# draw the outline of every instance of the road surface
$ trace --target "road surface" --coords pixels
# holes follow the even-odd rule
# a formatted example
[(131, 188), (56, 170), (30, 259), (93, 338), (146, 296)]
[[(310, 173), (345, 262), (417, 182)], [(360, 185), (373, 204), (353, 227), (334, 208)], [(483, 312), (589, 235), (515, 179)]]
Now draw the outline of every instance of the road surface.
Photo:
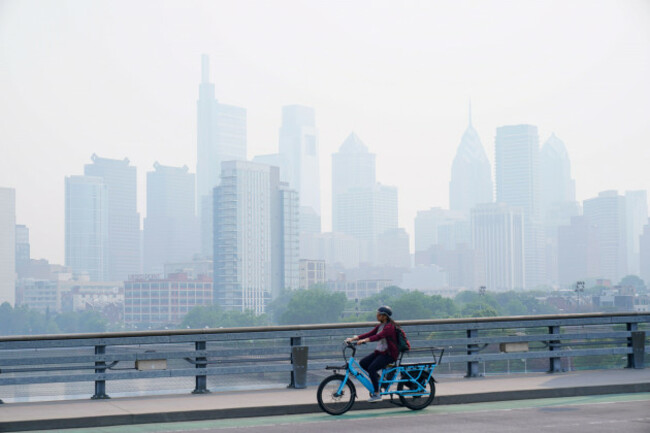
[(377, 410), (351, 411), (342, 416), (336, 417), (324, 414), (315, 414), (189, 422), (59, 430), (66, 433), (168, 433), (175, 432), (206, 433), (253, 433), (308, 432), (375, 433), (379, 431), (390, 432), (427, 433), (509, 433), (513, 432), (586, 433), (650, 433), (650, 393), (547, 399), (441, 406), (432, 406), (422, 411), (416, 412), (401, 408)]

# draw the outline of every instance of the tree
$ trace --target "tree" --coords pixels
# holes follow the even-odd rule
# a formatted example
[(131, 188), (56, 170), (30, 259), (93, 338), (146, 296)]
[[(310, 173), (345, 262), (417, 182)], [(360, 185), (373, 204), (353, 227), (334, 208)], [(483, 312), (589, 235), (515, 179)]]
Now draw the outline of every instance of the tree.
[(243, 312), (231, 310), (225, 311), (217, 306), (198, 306), (191, 309), (186, 315), (180, 325), (181, 328), (201, 329), (204, 328), (225, 328), (255, 326), (265, 326), (269, 325), (268, 315), (256, 315), (253, 311), (247, 310)]
[(619, 285), (622, 287), (632, 287), (637, 290), (645, 290), (646, 286), (643, 280), (639, 277), (635, 275), (627, 275), (620, 281)]
[(461, 312), (461, 317), (493, 317), (499, 315), (498, 311), (493, 307), (485, 303), (475, 302), (464, 306)]
[(346, 301), (346, 295), (340, 292), (330, 292), (323, 289), (315, 288), (314, 289), (298, 290), (292, 291), (290, 299), (285, 308), (279, 315), (279, 323), (284, 325), (299, 324), (330, 323), (338, 322), (344, 309)]

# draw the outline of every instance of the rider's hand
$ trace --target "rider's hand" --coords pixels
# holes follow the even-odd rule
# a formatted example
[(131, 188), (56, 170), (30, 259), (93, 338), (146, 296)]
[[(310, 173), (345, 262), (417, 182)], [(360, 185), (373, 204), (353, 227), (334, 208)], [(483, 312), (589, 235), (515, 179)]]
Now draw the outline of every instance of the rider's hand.
[(359, 340), (357, 341), (357, 345), (360, 345), (365, 343), (368, 342), (368, 339), (362, 339), (364, 340)]

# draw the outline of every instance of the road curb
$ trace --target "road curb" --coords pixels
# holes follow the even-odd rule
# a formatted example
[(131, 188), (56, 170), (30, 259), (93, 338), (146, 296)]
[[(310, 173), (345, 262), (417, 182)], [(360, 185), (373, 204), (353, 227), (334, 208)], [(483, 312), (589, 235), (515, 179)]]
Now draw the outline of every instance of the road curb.
[[(210, 420), (253, 417), (305, 414), (322, 412), (316, 403), (307, 404), (251, 407), (170, 412), (156, 414), (152, 413), (118, 415), (92, 416), (58, 419), (45, 419), (5, 422), (0, 424), (0, 432), (14, 432), (36, 430), (54, 430), (76, 428), (86, 428), (157, 423)], [(435, 405), (449, 405), (518, 400), (587, 396), (611, 394), (624, 394), (646, 392), (650, 392), (650, 383), (639, 383), (635, 384), (607, 385), (555, 388), (468, 394), (435, 397)], [(380, 403), (368, 403), (364, 401), (357, 401), (354, 406), (354, 410), (363, 410), (387, 408), (395, 408), (394, 404), (386, 400)]]

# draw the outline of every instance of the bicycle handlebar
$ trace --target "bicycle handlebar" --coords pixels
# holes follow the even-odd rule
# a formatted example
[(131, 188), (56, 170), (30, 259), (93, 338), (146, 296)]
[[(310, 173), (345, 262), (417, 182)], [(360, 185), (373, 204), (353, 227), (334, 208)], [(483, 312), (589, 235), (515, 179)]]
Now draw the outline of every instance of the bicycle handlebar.
[[(347, 349), (351, 349), (352, 351), (352, 355), (350, 356), (354, 357), (356, 353), (357, 348), (357, 344), (353, 342), (345, 342), (345, 344), (343, 350), (343, 355), (345, 360), (347, 361), (346, 352)], [(364, 344), (366, 343), (361, 343)]]

